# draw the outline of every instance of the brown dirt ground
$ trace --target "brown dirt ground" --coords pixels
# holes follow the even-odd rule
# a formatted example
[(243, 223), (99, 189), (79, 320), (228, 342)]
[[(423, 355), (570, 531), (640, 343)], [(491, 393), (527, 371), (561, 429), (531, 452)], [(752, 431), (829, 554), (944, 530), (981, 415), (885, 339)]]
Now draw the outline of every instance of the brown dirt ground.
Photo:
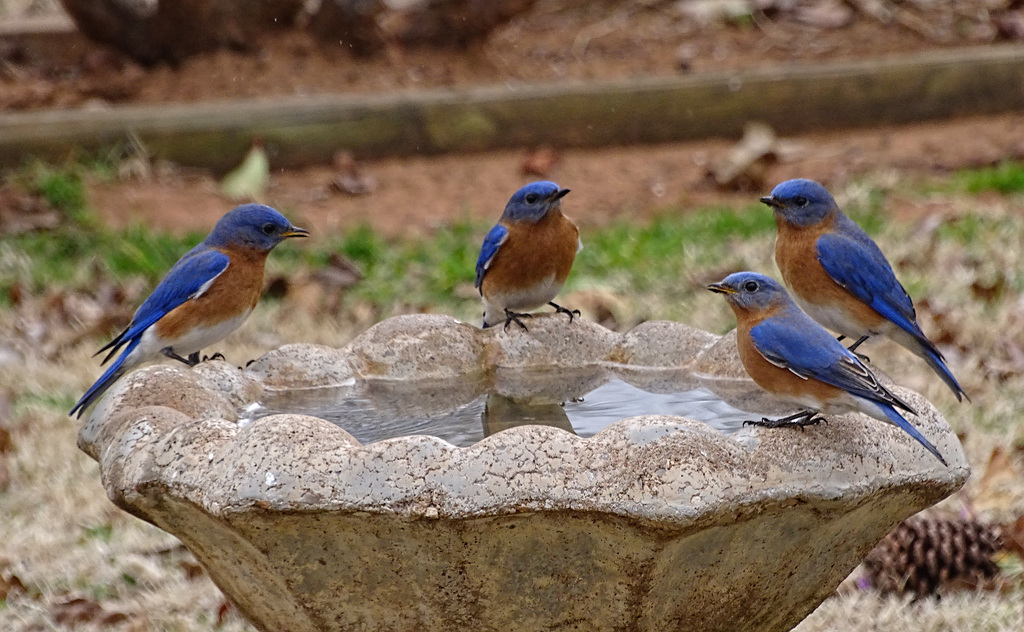
[[(508, 82), (616, 78), (754, 68), (782, 63), (859, 59), (995, 41), (992, 33), (983, 39), (967, 32), (940, 42), (894, 23), (886, 24), (854, 11), (844, 27), (820, 28), (799, 19), (798, 10), (814, 2), (796, 3), (799, 8), (770, 17), (761, 16), (746, 25), (702, 24), (661, 3), (644, 10), (639, 2), (539, 2), (536, 8), (493, 32), (485, 43), (465, 50), (423, 48), (407, 49), (394, 45), (376, 58), (355, 58), (341, 45), (321, 42), (299, 28), (273, 30), (248, 52), (224, 50), (192, 57), (175, 66), (164, 64), (145, 69), (121, 55), (76, 34), (45, 46), (0, 48), (0, 58), (7, 62), (0, 73), (0, 111), (122, 103), (158, 103), (332, 93), (385, 92)], [(924, 21), (935, 23), (942, 21), (940, 6), (922, 14)]]
[[(815, 28), (786, 13), (745, 26), (701, 26), (664, 8), (671, 3), (654, 3), (658, 10), (637, 9), (638, 4), (540, 2), (535, 10), (496, 31), (486, 43), (466, 51), (392, 48), (377, 59), (360, 59), (312, 39), (301, 29), (284, 30), (263, 40), (257, 52), (220, 51), (193, 57), (177, 66), (163, 65), (145, 69), (79, 35), (17, 54), (0, 75), (0, 111), (65, 106), (182, 102), (336, 92), (381, 92), (515, 81), (548, 81), (723, 70), (791, 62), (851, 59), (948, 47), (895, 24), (884, 25), (859, 13), (843, 28)], [(706, 168), (725, 157), (732, 141), (715, 140), (657, 146), (560, 151), (560, 159), (546, 176), (574, 190), (569, 208), (583, 226), (601, 224), (621, 214), (642, 218), (667, 205), (744, 204), (782, 179), (799, 175), (837, 186), (868, 171), (887, 168), (924, 173), (988, 164), (1024, 155), (1024, 129), (1017, 116), (1008, 115), (906, 126), (813, 134), (796, 139), (800, 150), (793, 158), (770, 167), (760, 185), (740, 194), (719, 192), (707, 183)], [(274, 172), (267, 199), (322, 234), (365, 222), (389, 234), (419, 230), (467, 216), (495, 217), (512, 191), (530, 178), (521, 172), (522, 151), (465, 156), (419, 157), (376, 161), (361, 165), (379, 183), (372, 195), (350, 197), (332, 190), (333, 169), (327, 166)], [(219, 196), (210, 173), (157, 170), (159, 177), (90, 183), (91, 204), (112, 226), (138, 221), (169, 230), (204, 230), (232, 204)], [(680, 57), (689, 60), (686, 71), (680, 68)]]
[[(768, 167), (761, 190), (722, 193), (705, 178), (706, 166), (725, 157), (732, 141), (718, 140), (650, 146), (564, 151), (548, 177), (573, 190), (565, 208), (584, 228), (602, 225), (620, 216), (643, 220), (666, 207), (690, 208), (712, 204), (747, 205), (780, 181), (792, 177), (809, 177), (837, 187), (872, 171), (893, 170), (906, 176), (924, 177), (964, 167), (987, 165), (1009, 158), (1024, 158), (1024, 130), (1018, 113), (905, 126), (813, 134), (795, 138), (796, 156)], [(354, 198), (334, 191), (330, 183), (336, 172), (329, 165), (274, 172), (266, 200), (321, 235), (366, 223), (389, 235), (422, 231), (463, 218), (496, 218), (511, 192), (529, 178), (520, 171), (526, 152), (508, 151), (465, 156), (399, 158), (363, 163), (360, 167), (378, 180), (375, 192)], [(215, 180), (208, 173), (181, 172), (147, 181), (91, 182), (88, 189), (92, 207), (113, 227), (139, 221), (170, 231), (204, 230), (232, 204), (218, 194)], [(917, 214), (926, 210), (903, 205), (895, 212)]]

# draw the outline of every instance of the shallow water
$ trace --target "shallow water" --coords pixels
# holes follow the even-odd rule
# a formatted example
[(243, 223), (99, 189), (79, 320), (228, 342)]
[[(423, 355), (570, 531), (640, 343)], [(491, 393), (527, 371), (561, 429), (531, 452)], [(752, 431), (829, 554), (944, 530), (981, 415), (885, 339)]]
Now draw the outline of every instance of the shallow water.
[(705, 388), (692, 388), (692, 384), (683, 384), (685, 391), (651, 393), (612, 376), (578, 396), (552, 400), (552, 394), (511, 396), (492, 392), (465, 391), (465, 385), (437, 384), (429, 388), (415, 389), (403, 386), (360, 383), (344, 388), (298, 391), (272, 395), (251, 413), (253, 419), (279, 412), (311, 414), (339, 425), (363, 443), (401, 436), (420, 434), (436, 436), (458, 446), (468, 446), (491, 434), (517, 425), (542, 424), (558, 427), (584, 437), (592, 436), (615, 421), (635, 416), (657, 414), (681, 416), (704, 422), (727, 434), (742, 428), (742, 422), (760, 416), (731, 407)]

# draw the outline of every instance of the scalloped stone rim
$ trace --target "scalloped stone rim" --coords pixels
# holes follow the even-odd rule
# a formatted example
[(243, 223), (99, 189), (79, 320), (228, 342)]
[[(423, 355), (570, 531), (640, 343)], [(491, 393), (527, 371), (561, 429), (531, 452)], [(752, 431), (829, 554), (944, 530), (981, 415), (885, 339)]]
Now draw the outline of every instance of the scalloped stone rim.
[(79, 446), (99, 461), (105, 487), (114, 503), (180, 537), (247, 617), (262, 629), (317, 630), (449, 630), (466, 629), (534, 630), (578, 620), (588, 629), (672, 630), (704, 620), (706, 629), (784, 630), (811, 611), (895, 524), (962, 487), (970, 472), (958, 440), (933, 406), (914, 392), (893, 387), (922, 413), (914, 421), (951, 462), (947, 469), (897, 429), (861, 415), (844, 415), (807, 431), (746, 429), (728, 437), (699, 422), (676, 417), (646, 416), (619, 421), (587, 440), (551, 427), (525, 426), (506, 430), (463, 449), (424, 435), (360, 444), (338, 426), (304, 415), (273, 415), (240, 428), (236, 411), (267, 389), (320, 387), (352, 380), (456, 379), (473, 372), (610, 363), (636, 369), (695, 370), (704, 386), (737, 402), (763, 397), (739, 368), (733, 336), (719, 337), (675, 323), (646, 323), (623, 335), (557, 315), (532, 319), (529, 332), (479, 329), (441, 316), (401, 316), (381, 322), (341, 349), (295, 344), (270, 352), (242, 371), (220, 361), (190, 369), (173, 365), (148, 366), (122, 379), (97, 406), (80, 432)]

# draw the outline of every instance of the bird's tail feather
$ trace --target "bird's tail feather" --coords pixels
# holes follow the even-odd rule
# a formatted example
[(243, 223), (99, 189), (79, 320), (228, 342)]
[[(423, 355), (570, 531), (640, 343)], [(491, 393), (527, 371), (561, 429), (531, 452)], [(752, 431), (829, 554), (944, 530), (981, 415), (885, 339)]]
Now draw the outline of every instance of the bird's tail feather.
[(936, 447), (923, 436), (918, 429), (902, 416), (892, 406), (879, 404), (879, 406), (889, 420), (911, 436), (930, 452), (944, 465), (948, 466), (948, 464)]
[(125, 365), (127, 358), (140, 342), (137, 338), (128, 345), (117, 359), (87, 391), (71, 410), (68, 415), (80, 418), (85, 409), (102, 396), (121, 376), (129, 367)]
[(944, 358), (940, 352), (929, 341), (921, 344), (922, 356), (930, 367), (946, 384), (953, 392), (959, 401), (963, 401), (964, 398), (971, 401), (962, 388), (945, 363)]

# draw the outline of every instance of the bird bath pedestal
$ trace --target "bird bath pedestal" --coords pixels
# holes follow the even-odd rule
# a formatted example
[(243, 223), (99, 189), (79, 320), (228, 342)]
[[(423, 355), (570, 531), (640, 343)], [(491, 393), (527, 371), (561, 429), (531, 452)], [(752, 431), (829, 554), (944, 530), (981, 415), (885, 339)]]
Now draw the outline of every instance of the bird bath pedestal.
[[(959, 489), (970, 472), (958, 440), (933, 407), (914, 392), (892, 387), (922, 414), (911, 419), (950, 461), (947, 469), (900, 430), (859, 414), (841, 416), (807, 430), (746, 428), (729, 435), (686, 417), (642, 416), (618, 421), (589, 439), (543, 424), (510, 427), (463, 448), (424, 434), (360, 443), (339, 426), (310, 415), (276, 414), (244, 423), (254, 401), (339, 388), (423, 389), (420, 404), (439, 398), (468, 402), (488, 391), (512, 401), (538, 383), (516, 377), (540, 369), (577, 375), (591, 368), (647, 389), (669, 376), (703, 386), (741, 409), (767, 411), (761, 395), (739, 366), (733, 334), (720, 337), (675, 323), (650, 321), (623, 335), (560, 314), (530, 320), (529, 331), (476, 328), (445, 317), (419, 315), (393, 318), (378, 324), (341, 349), (293, 344), (270, 352), (242, 371), (224, 362), (206, 362), (193, 369), (167, 364), (147, 367), (122, 379), (95, 408), (80, 433), (79, 446), (99, 462), (107, 494), (119, 507), (179, 537), (246, 617), (262, 630), (316, 631), (593, 630), (788, 630), (814, 609), (897, 523)], [(544, 382), (550, 399), (580, 386), (569, 378)]]

